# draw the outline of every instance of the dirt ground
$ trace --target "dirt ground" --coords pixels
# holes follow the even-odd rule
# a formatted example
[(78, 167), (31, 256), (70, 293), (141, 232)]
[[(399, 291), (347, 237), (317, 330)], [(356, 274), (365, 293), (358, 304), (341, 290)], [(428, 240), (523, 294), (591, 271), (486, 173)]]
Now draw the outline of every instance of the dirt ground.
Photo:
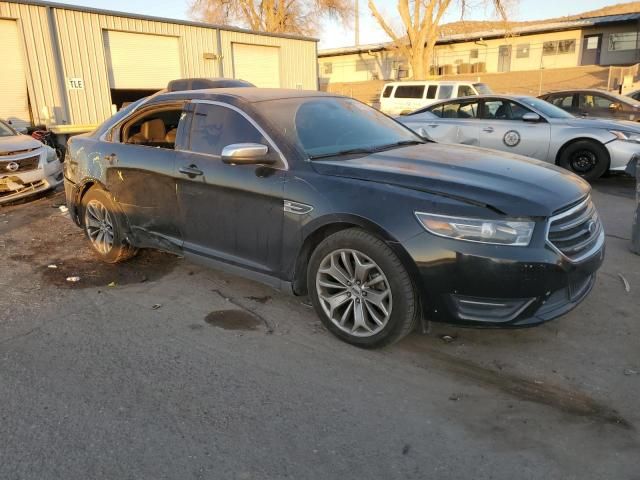
[(114, 266), (98, 263), (81, 231), (59, 209), (64, 197), (61, 192), (0, 210), (0, 415), (3, 439), (0, 443), (0, 478), (181, 478), (263, 478), (640, 479), (640, 257), (628, 251), (633, 204), (633, 180), (617, 175), (595, 183), (594, 198), (607, 230), (607, 256), (593, 292), (583, 304), (564, 317), (535, 328), (516, 330), (485, 330), (433, 324), (429, 335), (415, 334), (383, 351), (363, 351), (342, 343), (328, 334), (304, 299), (286, 296), (256, 283), (206, 269), (169, 254), (145, 250), (130, 262)]

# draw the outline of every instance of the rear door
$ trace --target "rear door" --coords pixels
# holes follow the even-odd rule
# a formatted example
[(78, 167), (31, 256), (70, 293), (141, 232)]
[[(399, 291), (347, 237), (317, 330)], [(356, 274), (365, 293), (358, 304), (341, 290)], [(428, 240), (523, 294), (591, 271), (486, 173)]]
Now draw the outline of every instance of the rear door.
[(612, 97), (589, 92), (578, 94), (578, 114), (584, 116), (600, 118), (613, 118), (628, 119), (628, 115), (621, 109), (614, 108), (614, 105), (618, 104), (617, 100)]
[(219, 102), (196, 101), (187, 107), (186, 115), (189, 126), (189, 139), (186, 151), (180, 152), (176, 163), (177, 191), (185, 253), (192, 254), (270, 275), (276, 274), (280, 270), (283, 220), (283, 196), (287, 165), (283, 160), (273, 166), (249, 165), (232, 165), (221, 162), (221, 152), (225, 146), (238, 143), (258, 143), (266, 145), (272, 153), (277, 154), (277, 148), (260, 127), (248, 114), (234, 106)]
[(441, 143), (456, 143), (470, 145), (479, 145), (480, 122), (478, 118), (480, 110), (480, 101), (477, 99), (469, 100), (455, 101), (443, 103), (427, 110), (440, 118), (436, 119), (426, 119), (421, 126), (424, 130), (423, 132), (417, 132), (435, 141)]
[(482, 126), (479, 133), (480, 137), (480, 146), (487, 148), (505, 151), (546, 161), (549, 148), (551, 130), (549, 124), (544, 119), (537, 123), (522, 121), (523, 114), (533, 112), (519, 103), (511, 100), (495, 98), (496, 99), (485, 99), (483, 103), (482, 116)]

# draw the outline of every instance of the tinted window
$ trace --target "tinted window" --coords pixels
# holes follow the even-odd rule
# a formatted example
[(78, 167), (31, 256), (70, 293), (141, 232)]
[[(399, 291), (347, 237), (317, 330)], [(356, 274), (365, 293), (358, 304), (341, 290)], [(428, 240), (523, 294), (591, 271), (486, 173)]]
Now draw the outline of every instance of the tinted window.
[(429, 99), (434, 99), (436, 98), (436, 94), (438, 87), (437, 85), (429, 85), (427, 90), (427, 94), (426, 98)]
[(466, 85), (460, 85), (458, 88), (458, 96), (461, 97), (467, 96), (471, 96), (475, 95), (475, 92), (470, 86)]
[(423, 98), (425, 86), (421, 85), (420, 86), (416, 85), (417, 86), (397, 86), (395, 94), (395, 98)]
[(226, 146), (237, 143), (255, 143), (267, 145), (266, 141), (258, 130), (244, 117), (232, 109), (215, 105), (203, 104), (198, 104), (192, 122), (190, 137), (190, 151), (213, 155), (221, 155), (222, 149)]
[(491, 100), (485, 102), (484, 115), (485, 118), (500, 120), (521, 120), (524, 114), (531, 112), (532, 111), (519, 104), (508, 100)]
[(453, 86), (451, 85), (441, 85), (439, 89), (438, 98), (441, 99), (447, 99), (452, 97), (453, 90)]
[(373, 149), (388, 145), (406, 141), (422, 141), (412, 131), (373, 108), (352, 99), (329, 97), (303, 97), (259, 102), (255, 105), (262, 115), (269, 118), (279, 133), (298, 146), (310, 157), (332, 155), (342, 151), (353, 149)]
[(383, 92), (383, 98), (389, 98), (393, 89), (393, 86), (390, 85), (386, 87)]
[(568, 94), (564, 95), (554, 96), (548, 97), (548, 101), (554, 105), (564, 109), (572, 107), (573, 98), (573, 94)]
[(597, 108), (600, 109), (607, 109), (614, 101), (614, 100), (603, 96), (590, 94), (579, 94), (578, 98), (579, 100), (579, 108), (588, 110)]

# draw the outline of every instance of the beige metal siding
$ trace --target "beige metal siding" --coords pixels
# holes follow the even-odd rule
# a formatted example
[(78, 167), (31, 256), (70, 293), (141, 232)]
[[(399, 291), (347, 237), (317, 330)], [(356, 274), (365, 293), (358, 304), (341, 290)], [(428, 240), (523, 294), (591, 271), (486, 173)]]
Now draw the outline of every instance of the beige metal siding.
[(317, 70), (316, 47), (315, 42), (285, 38), (265, 36), (249, 33), (221, 30), (221, 39), (224, 71), (226, 76), (233, 75), (233, 44), (243, 44), (279, 47), (280, 53), (280, 88), (299, 88), (313, 90), (317, 90)]
[(104, 34), (104, 39), (110, 86), (115, 89), (162, 89), (172, 80), (182, 77), (179, 37), (124, 32), (107, 30)]
[(279, 47), (234, 43), (232, 47), (233, 57), (233, 77), (248, 81), (259, 87), (266, 88), (280, 88), (280, 51)]
[(21, 39), (16, 20), (0, 20), (0, 57), (3, 63), (0, 79), (0, 118), (11, 121), (15, 128), (23, 128), (31, 124), (28, 101), (25, 64)]
[(27, 84), (33, 119), (36, 124), (43, 123), (50, 124), (63, 123), (69, 120), (64, 113), (64, 100), (61, 95), (55, 70), (54, 54), (46, 8), (41, 6), (17, 4), (0, 1), (0, 17), (18, 20), (18, 28), (22, 35), (23, 49), (26, 61)]

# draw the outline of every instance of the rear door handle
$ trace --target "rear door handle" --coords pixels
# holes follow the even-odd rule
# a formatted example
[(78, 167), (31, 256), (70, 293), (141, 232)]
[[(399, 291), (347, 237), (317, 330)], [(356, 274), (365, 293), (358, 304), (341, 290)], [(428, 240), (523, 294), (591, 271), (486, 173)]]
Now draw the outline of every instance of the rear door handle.
[(199, 169), (198, 169), (196, 165), (190, 165), (187, 167), (183, 167), (179, 168), (179, 172), (188, 176), (191, 178), (203, 175), (203, 172)]
[(482, 130), (485, 132), (490, 133), (494, 132), (494, 128), (492, 127), (487, 127)]

